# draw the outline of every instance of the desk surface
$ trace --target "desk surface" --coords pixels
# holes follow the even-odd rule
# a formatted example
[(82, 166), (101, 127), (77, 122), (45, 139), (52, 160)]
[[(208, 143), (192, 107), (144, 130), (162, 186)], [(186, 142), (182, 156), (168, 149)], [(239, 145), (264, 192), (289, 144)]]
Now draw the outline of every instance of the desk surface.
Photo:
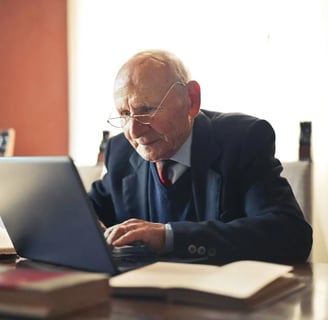
[(70, 319), (95, 319), (128, 320), (175, 319), (208, 319), (215, 320), (222, 319), (226, 320), (245, 319), (261, 319), (306, 320), (319, 320), (328, 319), (328, 264), (306, 264), (295, 266), (295, 273), (306, 285), (304, 288), (277, 301), (261, 307), (253, 311), (246, 312), (203, 307), (173, 304), (166, 302), (132, 299), (113, 298), (110, 311), (108, 306), (87, 311)]
[(156, 300), (113, 298), (108, 305), (98, 306), (94, 308), (86, 310), (78, 314), (67, 317), (64, 319), (84, 319), (139, 320), (159, 320), (164, 319), (168, 320), (181, 319), (196, 320), (206, 319), (217, 320), (221, 319), (228, 320), (242, 319), (257, 320), (267, 319), (272, 320), (278, 319), (289, 320), (319, 320), (328, 319), (328, 264), (317, 264), (308, 264), (296, 265), (294, 272), (298, 278), (302, 280), (306, 285), (304, 288), (279, 300), (260, 307), (252, 311), (241, 311), (227, 310), (189, 305), (175, 304)]

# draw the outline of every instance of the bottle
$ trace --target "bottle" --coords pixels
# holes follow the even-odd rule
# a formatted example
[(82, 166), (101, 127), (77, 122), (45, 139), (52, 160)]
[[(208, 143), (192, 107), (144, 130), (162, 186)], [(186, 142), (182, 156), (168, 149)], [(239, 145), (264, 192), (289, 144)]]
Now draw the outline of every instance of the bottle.
[(311, 161), (311, 135), (312, 123), (309, 121), (305, 122), (300, 122), (300, 131), (299, 150), (299, 160), (302, 161)]
[(104, 153), (107, 146), (108, 141), (109, 137), (109, 131), (103, 131), (102, 136), (102, 140), (100, 144), (99, 149), (97, 160), (97, 164), (103, 164), (104, 162)]
[(9, 132), (7, 130), (1, 131), (0, 129), (0, 156), (4, 156), (6, 154), (6, 150), (9, 138)]

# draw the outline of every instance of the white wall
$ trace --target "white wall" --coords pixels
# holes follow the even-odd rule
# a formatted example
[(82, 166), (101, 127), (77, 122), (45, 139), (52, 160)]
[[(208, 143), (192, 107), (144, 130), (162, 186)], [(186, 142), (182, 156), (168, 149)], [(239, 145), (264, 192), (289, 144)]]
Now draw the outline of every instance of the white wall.
[(137, 0), (122, 0), (118, 1), (102, 0), (69, 0), (70, 96), (70, 153), (78, 164), (95, 164), (102, 130), (110, 129), (105, 121), (113, 107), (112, 94), (113, 80), (118, 69), (125, 60), (137, 51), (149, 48), (163, 48), (172, 51), (181, 57), (189, 67), (193, 76), (202, 86), (202, 108), (223, 111), (239, 111), (265, 118), (271, 122), (277, 134), (277, 155), (282, 161), (298, 160), (299, 121), (313, 121), (314, 196), (315, 236), (320, 245), (314, 254), (317, 260), (328, 260), (328, 236), (323, 232), (328, 226), (328, 215), (324, 213), (328, 207), (328, 175), (327, 126), (323, 114), (328, 105), (328, 0), (202, 0)]

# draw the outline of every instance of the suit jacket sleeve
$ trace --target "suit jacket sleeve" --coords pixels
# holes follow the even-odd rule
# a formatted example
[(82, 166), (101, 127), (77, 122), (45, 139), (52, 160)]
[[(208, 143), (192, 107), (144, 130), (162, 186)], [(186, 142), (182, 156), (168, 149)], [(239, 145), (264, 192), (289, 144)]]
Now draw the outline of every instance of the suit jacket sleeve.
[[(199, 131), (194, 137), (193, 148), (201, 150), (197, 160), (199, 168), (208, 181), (214, 176), (219, 177), (211, 180), (218, 181), (218, 186), (205, 183), (202, 189), (198, 188), (194, 194), (198, 202), (202, 202), (201, 198), (210, 199), (210, 205), (198, 205), (199, 215), (204, 217), (203, 221), (197, 222), (175, 222), (171, 223), (174, 236), (174, 248), (177, 255), (190, 258), (203, 256), (208, 262), (221, 264), (236, 260), (251, 259), (281, 262), (305, 261), (309, 255), (312, 245), (312, 228), (304, 219), (303, 215), (287, 180), (280, 176), (282, 169), (281, 162), (274, 157), (275, 149), (275, 134), (270, 124), (264, 120), (237, 114), (224, 115), (208, 112), (205, 121), (207, 132), (206, 140), (207, 147), (201, 146), (202, 134), (202, 120), (195, 124), (194, 132)], [(191, 164), (197, 168), (197, 163)]]

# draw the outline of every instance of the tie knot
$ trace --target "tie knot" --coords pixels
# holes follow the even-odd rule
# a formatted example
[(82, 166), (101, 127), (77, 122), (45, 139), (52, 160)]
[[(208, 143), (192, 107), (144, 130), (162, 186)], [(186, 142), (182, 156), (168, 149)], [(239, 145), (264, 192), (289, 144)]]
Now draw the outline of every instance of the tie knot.
[(168, 159), (170, 160), (164, 160), (156, 162), (156, 166), (159, 177), (161, 182), (167, 187), (172, 185), (172, 183), (169, 177), (169, 167), (176, 163), (175, 161)]

